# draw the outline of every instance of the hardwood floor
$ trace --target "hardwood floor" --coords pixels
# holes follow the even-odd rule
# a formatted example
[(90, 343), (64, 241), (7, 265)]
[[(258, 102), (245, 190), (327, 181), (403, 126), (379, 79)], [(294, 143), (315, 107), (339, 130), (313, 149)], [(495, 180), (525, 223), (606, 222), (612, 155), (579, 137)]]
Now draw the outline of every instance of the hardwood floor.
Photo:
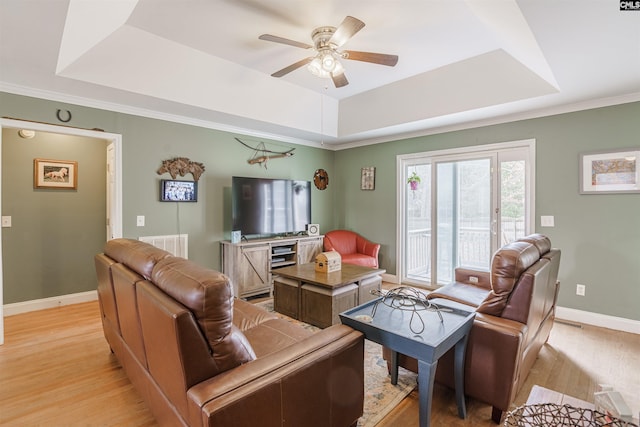
[[(111, 353), (102, 332), (97, 301), (12, 316), (5, 318), (5, 344), (0, 347), (0, 426), (156, 426), (155, 420)], [(524, 403), (532, 386), (536, 384), (591, 402), (596, 385), (603, 382), (614, 385), (622, 394), (636, 415), (640, 409), (640, 336), (588, 326), (576, 327), (556, 322), (548, 344), (543, 349), (525, 385), (516, 398), (516, 405)], [(468, 398), (468, 416), (466, 420), (458, 419), (454, 393), (438, 385), (434, 392), (432, 426), (496, 426), (490, 421), (491, 407)], [(418, 399), (415, 391), (377, 426), (418, 426)]]

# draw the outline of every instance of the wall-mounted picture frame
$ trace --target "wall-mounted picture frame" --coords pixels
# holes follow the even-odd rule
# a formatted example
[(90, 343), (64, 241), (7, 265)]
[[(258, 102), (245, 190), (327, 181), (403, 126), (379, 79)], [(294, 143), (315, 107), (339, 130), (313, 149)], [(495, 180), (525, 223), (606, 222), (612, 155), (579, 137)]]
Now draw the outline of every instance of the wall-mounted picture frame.
[(361, 190), (375, 190), (375, 167), (363, 167), (361, 170)]
[(39, 189), (67, 189), (76, 190), (78, 179), (78, 161), (43, 159), (36, 158), (34, 161), (34, 188)]
[(601, 194), (624, 193), (640, 193), (640, 170), (639, 165), (640, 155), (640, 148), (614, 150), (586, 153), (580, 153), (580, 173), (580, 194)]

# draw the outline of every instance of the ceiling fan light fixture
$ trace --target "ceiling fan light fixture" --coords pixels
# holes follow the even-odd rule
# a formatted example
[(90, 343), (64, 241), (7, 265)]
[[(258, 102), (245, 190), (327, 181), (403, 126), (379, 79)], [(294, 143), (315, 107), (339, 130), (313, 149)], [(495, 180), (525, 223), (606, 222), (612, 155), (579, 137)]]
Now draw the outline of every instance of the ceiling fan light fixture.
[(340, 62), (329, 52), (322, 52), (315, 57), (307, 66), (308, 70), (314, 75), (321, 78), (331, 78), (332, 73), (335, 74), (344, 72), (344, 68)]
[(320, 56), (321, 64), (323, 70), (329, 73), (333, 72), (336, 67), (337, 60), (336, 62), (336, 60), (331, 53), (327, 52), (323, 52)]
[(316, 57), (308, 64), (307, 68), (315, 76), (324, 78), (330, 76), (327, 72), (323, 70), (322, 65), (320, 58)]

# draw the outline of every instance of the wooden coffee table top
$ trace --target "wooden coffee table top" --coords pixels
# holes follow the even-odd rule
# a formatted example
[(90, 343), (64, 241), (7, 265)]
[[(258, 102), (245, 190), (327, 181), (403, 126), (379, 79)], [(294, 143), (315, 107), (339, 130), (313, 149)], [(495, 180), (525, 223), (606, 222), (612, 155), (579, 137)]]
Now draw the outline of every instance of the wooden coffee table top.
[(351, 284), (372, 276), (383, 274), (386, 270), (372, 268), (349, 264), (342, 264), (341, 270), (329, 273), (315, 272), (315, 263), (309, 263), (307, 264), (301, 264), (280, 268), (273, 271), (273, 274), (327, 288), (336, 288)]

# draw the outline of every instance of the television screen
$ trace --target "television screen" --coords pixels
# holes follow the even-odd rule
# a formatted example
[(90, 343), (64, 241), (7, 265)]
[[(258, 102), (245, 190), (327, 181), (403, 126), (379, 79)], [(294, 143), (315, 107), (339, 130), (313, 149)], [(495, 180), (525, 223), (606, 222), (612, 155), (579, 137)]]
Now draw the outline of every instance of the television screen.
[(307, 181), (276, 179), (232, 177), (232, 207), (233, 229), (241, 231), (242, 235), (269, 235), (300, 232), (305, 230), (307, 224), (311, 222), (311, 183)]
[(165, 180), (160, 180), (160, 201), (168, 202), (172, 201), (179, 202), (197, 202), (197, 181)]

